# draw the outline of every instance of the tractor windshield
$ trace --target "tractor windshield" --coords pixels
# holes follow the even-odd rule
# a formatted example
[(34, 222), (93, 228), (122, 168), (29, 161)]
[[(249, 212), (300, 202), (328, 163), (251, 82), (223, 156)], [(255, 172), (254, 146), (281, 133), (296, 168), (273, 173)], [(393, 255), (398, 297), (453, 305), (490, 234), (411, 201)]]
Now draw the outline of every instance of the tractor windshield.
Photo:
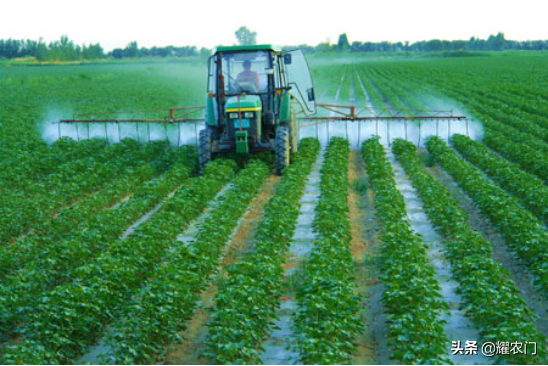
[(292, 87), (291, 94), (299, 101), (303, 108), (303, 112), (307, 115), (315, 113), (316, 111), (315, 99), (313, 85), (310, 73), (306, 59), (301, 50), (295, 50), (284, 53), (284, 62), (287, 84)]
[(253, 52), (243, 52), (223, 54), (221, 59), (222, 65), (222, 70), (225, 80), (225, 91), (226, 95), (239, 94), (243, 92), (250, 93), (263, 93), (268, 91), (267, 70), (271, 68), (271, 64), (268, 51), (255, 51)]

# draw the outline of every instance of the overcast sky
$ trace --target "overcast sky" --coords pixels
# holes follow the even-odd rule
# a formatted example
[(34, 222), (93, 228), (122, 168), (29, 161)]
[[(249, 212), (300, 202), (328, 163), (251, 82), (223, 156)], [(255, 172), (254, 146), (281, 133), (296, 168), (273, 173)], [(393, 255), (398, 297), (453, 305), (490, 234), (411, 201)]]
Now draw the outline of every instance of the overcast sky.
[(64, 34), (79, 44), (100, 42), (107, 51), (117, 47), (124, 47), (128, 42), (136, 40), (140, 46), (193, 45), (210, 48), (220, 44), (230, 45), (235, 43), (234, 31), (243, 25), (257, 32), (257, 42), (280, 45), (315, 44), (327, 41), (336, 42), (339, 34), (346, 32), (350, 41), (411, 41), (434, 39), (468, 39), (472, 36), (485, 38), (500, 31), (509, 39), (523, 40), (532, 39), (548, 39), (548, 0), (495, 1), (491, 0), (369, 0), (355, 1), (345, 0), (325, 1), (273, 0), (269, 1), (223, 0), (170, 1), (166, 0), (143, 1), (94, 0), (44, 0), (40, 1), (13, 0), (3, 1), (0, 7), (0, 39), (37, 39), (41, 37), (47, 42), (58, 39)]

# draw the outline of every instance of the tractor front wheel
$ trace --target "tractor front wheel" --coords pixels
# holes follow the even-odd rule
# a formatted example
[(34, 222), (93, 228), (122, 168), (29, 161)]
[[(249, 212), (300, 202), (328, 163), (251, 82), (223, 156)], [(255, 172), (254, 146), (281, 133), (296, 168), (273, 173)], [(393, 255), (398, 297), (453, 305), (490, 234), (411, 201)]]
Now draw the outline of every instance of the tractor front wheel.
[(210, 130), (206, 128), (200, 131), (199, 138), (199, 161), (200, 173), (207, 163), (211, 161), (211, 139), (212, 139)]
[(287, 126), (280, 126), (276, 128), (275, 147), (275, 169), (277, 175), (281, 175), (283, 170), (289, 165), (290, 161), (290, 145), (289, 132)]

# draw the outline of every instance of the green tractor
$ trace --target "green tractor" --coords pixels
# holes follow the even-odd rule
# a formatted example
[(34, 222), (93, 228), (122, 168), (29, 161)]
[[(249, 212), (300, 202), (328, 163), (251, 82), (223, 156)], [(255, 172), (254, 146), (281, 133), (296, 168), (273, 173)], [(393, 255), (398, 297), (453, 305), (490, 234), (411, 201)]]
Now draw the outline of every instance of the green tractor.
[(281, 174), (284, 168), (290, 164), (290, 155), (296, 152), (298, 143), (296, 117), (296, 109), (300, 108), (307, 115), (314, 114), (316, 110), (314, 91), (311, 77), (305, 57), (300, 50), (282, 51), (269, 45), (217, 47), (208, 61), (208, 85), (206, 103), (206, 128), (200, 131), (199, 142), (199, 158), (201, 169), (212, 159), (213, 154), (231, 152), (244, 154), (261, 151), (272, 151), (275, 155), (276, 174)]

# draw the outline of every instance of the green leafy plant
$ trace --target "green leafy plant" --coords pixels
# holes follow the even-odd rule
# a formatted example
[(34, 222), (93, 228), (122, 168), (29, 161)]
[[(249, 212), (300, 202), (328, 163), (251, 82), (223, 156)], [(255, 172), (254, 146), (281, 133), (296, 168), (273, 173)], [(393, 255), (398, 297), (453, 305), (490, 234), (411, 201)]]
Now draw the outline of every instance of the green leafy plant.
[(49, 356), (39, 363), (57, 363), (66, 362), (76, 357), (88, 346), (94, 343), (103, 333), (105, 326), (126, 304), (131, 295), (141, 287), (147, 278), (151, 276), (160, 261), (167, 256), (171, 244), (182, 230), (205, 209), (206, 205), (234, 175), (235, 163), (228, 161), (220, 161), (209, 164), (200, 177), (187, 179), (168, 202), (155, 214), (145, 222), (128, 238), (114, 241), (98, 256), (80, 267), (66, 271), (64, 274), (70, 281), (38, 294), (36, 303), (26, 305), (34, 308), (27, 313), (27, 326), (22, 330), (26, 340), (18, 345), (8, 348), (1, 359), (4, 364), (29, 363), (28, 357), (35, 351), (45, 350), (43, 354)]
[(351, 236), (348, 215), (348, 167), (349, 141), (334, 136), (330, 141), (321, 171), (320, 196), (313, 225), (318, 236), (314, 243), (314, 247), (304, 266), (302, 276), (297, 287), (297, 297), (298, 308), (295, 318), (296, 339), (294, 345), (304, 364), (334, 364), (349, 363), (355, 351), (355, 338), (363, 329), (363, 325), (358, 315), (360, 298), (356, 293), (354, 281), (354, 266), (350, 246)]
[(228, 266), (228, 277), (215, 297), (216, 309), (208, 326), (209, 331), (205, 355), (215, 363), (259, 364), (262, 351), (262, 342), (272, 325), (276, 310), (280, 303), (281, 289), (283, 274), (282, 264), (289, 246), (299, 213), (300, 199), (304, 192), (307, 177), (318, 154), (321, 144), (315, 139), (308, 138), (301, 140), (299, 150), (290, 166), (286, 168), (274, 195), (266, 205), (264, 216), (256, 233), (252, 251), (246, 253), (240, 262)]
[[(430, 221), (434, 224), (436, 229), (447, 240), (444, 244), (445, 254), (451, 264), (454, 278), (459, 282), (458, 292), (463, 296), (467, 310), (466, 314), (475, 324), (485, 342), (496, 342), (502, 339), (530, 339), (538, 344), (538, 355), (534, 357), (522, 354), (512, 355), (497, 355), (497, 363), (530, 364), (537, 364), (546, 357), (545, 345), (546, 339), (536, 327), (534, 314), (520, 295), (512, 280), (500, 263), (492, 258), (492, 244), (484, 239), (479, 233), (472, 230), (468, 224), (468, 216), (442, 184), (426, 171), (416, 154), (416, 146), (406, 141), (399, 139), (393, 143), (393, 150), (418, 192)], [(462, 137), (455, 136), (454, 141)]]
[(379, 219), (383, 224), (381, 259), (381, 278), (386, 288), (383, 294), (383, 301), (387, 309), (387, 315), (389, 338), (389, 346), (392, 350), (391, 358), (396, 361), (408, 364), (449, 363), (447, 346), (448, 341), (444, 333), (444, 321), (440, 319), (440, 313), (448, 308), (441, 296), (439, 284), (435, 279), (435, 273), (427, 255), (425, 243), (411, 229), (408, 221), (403, 197), (396, 187), (392, 168), (385, 155), (384, 149), (376, 137), (363, 142), (362, 152), (370, 182), (375, 194), (375, 205)]

